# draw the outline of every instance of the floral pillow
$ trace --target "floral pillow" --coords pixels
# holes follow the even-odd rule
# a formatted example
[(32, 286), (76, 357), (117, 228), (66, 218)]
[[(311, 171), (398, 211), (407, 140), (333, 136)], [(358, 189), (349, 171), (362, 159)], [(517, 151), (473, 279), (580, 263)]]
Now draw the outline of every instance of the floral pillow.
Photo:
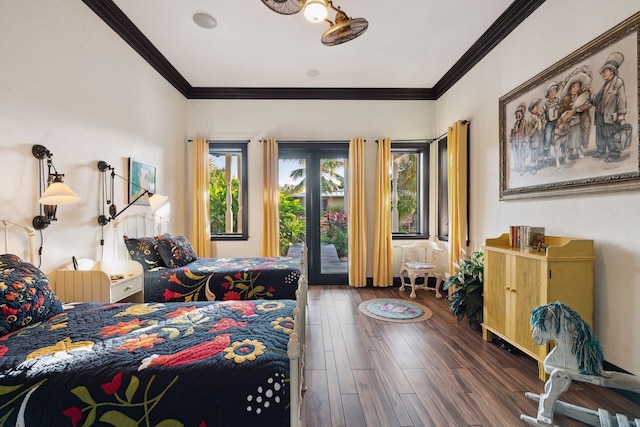
[(158, 250), (165, 264), (171, 268), (182, 267), (197, 259), (197, 256), (189, 240), (184, 236), (173, 236), (167, 233), (157, 237), (158, 246)]
[(127, 236), (123, 236), (125, 244), (129, 252), (131, 259), (140, 263), (145, 271), (158, 267), (161, 267), (166, 265), (163, 261), (158, 251), (158, 247), (156, 237), (130, 238)]
[(22, 261), (18, 256), (10, 254), (0, 255), (0, 337), (34, 323), (46, 320), (52, 316), (63, 312), (62, 304), (52, 289), (48, 280), (44, 273), (32, 264)]

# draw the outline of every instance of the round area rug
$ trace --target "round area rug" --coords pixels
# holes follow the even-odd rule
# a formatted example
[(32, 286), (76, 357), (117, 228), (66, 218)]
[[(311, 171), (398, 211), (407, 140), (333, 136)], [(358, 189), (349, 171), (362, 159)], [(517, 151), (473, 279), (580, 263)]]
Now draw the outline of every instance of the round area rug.
[(364, 314), (370, 317), (381, 320), (404, 323), (413, 322), (418, 322), (428, 320), (433, 314), (429, 308), (421, 304), (401, 299), (396, 299), (384, 298), (382, 299), (373, 299), (362, 302), (359, 306), (359, 310)]

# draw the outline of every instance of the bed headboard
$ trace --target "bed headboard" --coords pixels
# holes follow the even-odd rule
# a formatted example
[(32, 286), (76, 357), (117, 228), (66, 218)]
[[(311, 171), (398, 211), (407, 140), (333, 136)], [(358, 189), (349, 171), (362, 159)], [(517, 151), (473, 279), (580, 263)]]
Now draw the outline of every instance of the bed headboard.
[(1, 253), (12, 253), (24, 259), (28, 259), (30, 263), (34, 264), (36, 260), (35, 251), (35, 231), (32, 227), (25, 226), (7, 219), (0, 219), (0, 227), (4, 232), (4, 246)]
[(149, 213), (137, 213), (126, 216), (119, 217), (104, 227), (105, 234), (104, 238), (109, 247), (104, 251), (103, 260), (124, 260), (129, 259), (128, 251), (124, 243), (123, 236), (134, 237), (147, 237), (156, 236), (170, 232), (170, 228), (169, 219)]

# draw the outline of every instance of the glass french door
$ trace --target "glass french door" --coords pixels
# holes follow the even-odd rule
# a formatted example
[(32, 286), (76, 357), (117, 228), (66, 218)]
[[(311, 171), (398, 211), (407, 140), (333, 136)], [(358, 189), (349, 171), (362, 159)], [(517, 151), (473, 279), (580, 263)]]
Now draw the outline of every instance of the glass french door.
[(309, 284), (348, 284), (347, 265), (348, 249), (347, 234), (347, 187), (346, 170), (349, 145), (341, 143), (307, 143), (303, 144), (279, 143), (280, 233), (281, 255), (297, 255), (300, 240), (305, 241), (308, 247)]

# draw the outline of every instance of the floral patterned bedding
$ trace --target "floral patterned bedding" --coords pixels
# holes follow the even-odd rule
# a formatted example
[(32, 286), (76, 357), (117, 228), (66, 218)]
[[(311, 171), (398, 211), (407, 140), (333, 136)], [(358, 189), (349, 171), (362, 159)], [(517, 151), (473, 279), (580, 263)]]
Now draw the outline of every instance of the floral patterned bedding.
[(159, 302), (232, 300), (279, 299), (294, 299), (300, 275), (300, 259), (295, 257), (262, 257), (258, 258), (198, 258), (184, 266), (175, 268), (159, 267), (144, 272), (144, 297), (146, 302)]
[[(180, 303), (110, 304), (84, 303), (64, 306), (64, 311), (40, 322), (36, 322), (0, 337), (0, 425), (49, 426), (77, 426), (100, 425), (127, 426), (143, 425), (164, 426), (289, 426), (289, 361), (287, 355), (287, 344), (292, 331), (295, 300), (254, 300)], [(229, 286), (227, 292), (238, 290)]]

